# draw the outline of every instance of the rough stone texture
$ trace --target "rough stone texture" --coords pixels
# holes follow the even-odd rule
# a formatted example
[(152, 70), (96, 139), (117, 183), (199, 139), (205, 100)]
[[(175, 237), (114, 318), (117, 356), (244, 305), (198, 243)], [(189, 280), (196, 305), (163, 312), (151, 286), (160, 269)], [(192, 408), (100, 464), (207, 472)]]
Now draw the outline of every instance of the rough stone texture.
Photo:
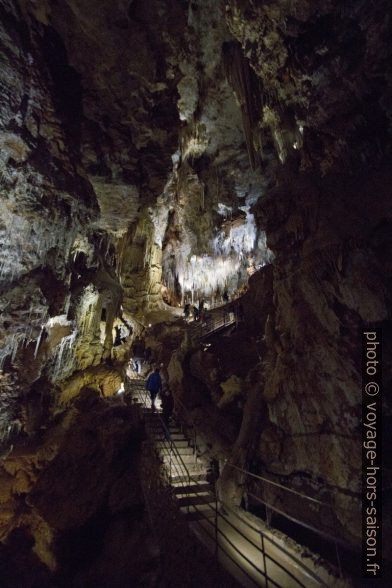
[[(308, 492), (327, 486), (340, 521), (345, 530), (340, 530), (352, 544), (358, 543), (360, 536), (360, 504), (361, 326), (386, 326), (390, 316), (390, 264), (384, 252), (391, 249), (391, 219), (389, 166), (390, 122), (390, 43), (390, 7), (382, 3), (374, 7), (364, 3), (304, 2), (271, 2), (256, 6), (234, 0), (227, 3), (227, 21), (259, 79), (265, 105), (259, 123), (262, 145), (271, 138), (281, 163), (276, 185), (255, 207), (259, 226), (266, 231), (268, 247), (274, 252), (273, 274), (274, 310), (267, 322), (265, 336), (268, 352), (264, 367), (262, 398), (267, 404), (269, 425), (261, 432), (259, 450), (265, 470)], [(374, 71), (381, 77), (376, 81)]]
[(75, 372), (69, 379), (65, 380), (59, 384), (61, 390), (58, 401), (60, 405), (66, 405), (72, 399), (77, 396), (82, 388), (88, 386), (98, 392), (103, 397), (109, 397), (115, 395), (120, 388), (121, 383), (124, 379), (120, 366), (118, 366), (118, 371), (106, 365), (101, 365), (91, 368)]
[[(390, 67), (389, 54), (390, 16), (388, 3), (382, 1), (376, 6), (353, 2), (346, 3), (298, 0), (292, 2), (276, 1), (250, 6), (239, 0), (228, 0), (226, 16), (230, 29), (241, 45), (247, 58), (259, 78), (264, 106), (260, 123), (276, 146), (282, 161), (296, 148), (300, 150), (302, 169), (315, 164), (323, 175), (329, 170), (354, 165), (382, 158), (390, 122)], [(299, 136), (303, 134), (303, 147)], [(379, 82), (382, 77), (385, 86)]]
[[(27, 540), (32, 537), (33, 551), (55, 576), (46, 573), (46, 584), (49, 578), (72, 586), (77, 580), (93, 586), (93, 579), (101, 568), (102, 582), (108, 582), (111, 572), (113, 576), (113, 585), (120, 586), (125, 576), (140, 579), (145, 572), (146, 563), (151, 555), (148, 546), (151, 539), (145, 517), (138, 462), (140, 452), (141, 432), (136, 416), (131, 409), (120, 403), (109, 405), (99, 398), (93, 390), (85, 388), (78, 399), (68, 411), (57, 417), (57, 421), (38, 446), (21, 447), (1, 464), (1, 530), (3, 542), (15, 526), (23, 530)], [(18, 570), (20, 586), (30, 586), (28, 578), (22, 579), (25, 571), (23, 567)], [(16, 565), (20, 556), (17, 551), (8, 555), (9, 561)], [(115, 557), (109, 543), (115, 544), (123, 555)], [(0, 553), (1, 569), (7, 557), (6, 547)], [(6, 572), (2, 577), (2, 585), (9, 586), (10, 578)], [(39, 566), (36, 562), (32, 570), (32, 578)], [(100, 566), (95, 563), (99, 552), (101, 560)], [(135, 554), (130, 560), (129, 553)]]
[[(302, 473), (328, 484), (343, 525), (355, 536), (360, 536), (358, 511), (361, 488), (360, 474), (361, 456), (360, 446), (361, 390), (361, 325), (380, 325), (389, 318), (390, 302), (386, 277), (390, 271), (372, 245), (372, 235), (376, 235), (391, 211), (381, 168), (377, 180), (360, 177), (347, 181), (340, 175), (317, 182), (313, 177), (303, 180), (298, 190), (283, 184), (275, 193), (275, 199), (264, 202), (263, 219), (267, 216), (271, 234), (270, 247), (277, 253), (274, 268), (274, 295), (275, 313), (270, 334), (266, 333), (269, 355), (264, 392), (273, 428), (261, 434), (261, 450), (270, 470), (299, 480)], [(280, 434), (279, 465), (271, 455), (268, 438), (272, 431), (272, 439)], [(304, 202), (302, 215), (290, 206), (293, 196), (296, 204)], [(379, 183), (377, 203), (371, 200), (375, 185)], [(351, 506), (347, 506), (346, 490), (352, 494)], [(355, 210), (355, 220), (348, 215), (348, 210)], [(327, 195), (340, 194), (338, 202)], [(312, 453), (308, 452), (310, 439), (312, 443)], [(289, 255), (287, 251), (288, 242), (292, 247)]]
[[(55, 100), (51, 93), (51, 79), (42, 39), (22, 21), (18, 7), (3, 3), (2, 57), (1, 130), (2, 141), (1, 230), (2, 254), (1, 263), (1, 303), (5, 322), (9, 312), (12, 316), (12, 335), (2, 330), (2, 346), (13, 349), (26, 335), (29, 339), (37, 337), (48, 307), (54, 302), (50, 292), (45, 290), (44, 282), (54, 283), (56, 291), (61, 289), (61, 282), (65, 279), (67, 259), (72, 243), (84, 223), (96, 213), (96, 200), (90, 185), (79, 172), (73, 151), (67, 140), (56, 109)], [(21, 287), (24, 291), (22, 302), (19, 296)]]
[[(113, 329), (127, 314), (147, 325), (153, 310), (159, 322), (164, 315), (163, 292), (170, 303), (177, 306), (186, 296), (219, 298), (226, 287), (233, 294), (257, 267), (269, 263), (267, 270), (253, 274), (243, 301), (244, 325), (229, 339), (217, 338), (215, 352), (191, 350), (187, 339), (181, 347), (181, 322), (152, 329), (146, 338), (156, 357), (165, 364), (176, 396), (194, 409), (199, 426), (210, 425), (206, 435), (223, 455), (307, 493), (332, 499), (344, 541), (359, 546), (360, 451), (360, 327), (382, 326), (390, 338), (392, 225), (390, 192), (391, 120), (391, 8), (388, 2), (277, 0), (262, 2), (200, 0), (102, 1), (98, 9), (94, 0), (0, 2), (0, 152), (0, 376), (0, 429), (4, 444), (4, 456), (14, 460), (9, 444), (19, 432), (30, 437), (32, 456), (14, 482), (22, 495), (30, 489), (31, 471), (39, 468), (39, 438), (59, 400), (67, 402), (88, 384), (107, 395), (115, 392), (130, 354), (131, 340), (113, 350)], [(35, 551), (48, 567), (54, 566), (51, 530), (35, 510), (19, 525), (20, 502), (11, 497), (4, 511), (8, 556), (19, 539), (24, 559), (42, 573), (31, 552), (30, 528), (38, 529)], [(239, 502), (243, 480), (226, 469), (221, 478), (221, 492)], [(304, 516), (307, 509), (272, 492), (271, 499)], [(241, 380), (241, 395), (223, 396), (223, 388), (236, 377)], [(8, 492), (15, 472), (5, 472), (3, 488)], [(28, 526), (19, 537), (11, 532), (14, 526)], [(388, 424), (392, 414), (387, 400), (383, 412)], [(386, 384), (391, 383), (391, 363), (386, 363)]]
[[(1, 240), (2, 244), (0, 305), (2, 312), (0, 361), (13, 362), (20, 375), (16, 383), (26, 394), (32, 382), (44, 374), (50, 379), (58, 379), (75, 369), (98, 363), (111, 349), (111, 326), (122, 296), (118, 280), (106, 260), (108, 248), (101, 252), (103, 235), (96, 235), (89, 224), (97, 218), (98, 205), (93, 189), (80, 165), (78, 153), (78, 139), (81, 111), (81, 92), (79, 75), (70, 66), (62, 43), (40, 13), (37, 20), (25, 10), (25, 6), (3, 2), (1, 6), (2, 33), (1, 154)], [(102, 306), (106, 304), (109, 317), (105, 341), (99, 342), (99, 335), (93, 327), (87, 334), (85, 320), (99, 328), (92, 305), (88, 313), (83, 304), (95, 288), (96, 295), (96, 313), (100, 315)], [(64, 330), (60, 337), (54, 336), (55, 326), (46, 319), (63, 314), (70, 317), (68, 333)], [(77, 350), (72, 349), (72, 357), (66, 357), (75, 341)]]

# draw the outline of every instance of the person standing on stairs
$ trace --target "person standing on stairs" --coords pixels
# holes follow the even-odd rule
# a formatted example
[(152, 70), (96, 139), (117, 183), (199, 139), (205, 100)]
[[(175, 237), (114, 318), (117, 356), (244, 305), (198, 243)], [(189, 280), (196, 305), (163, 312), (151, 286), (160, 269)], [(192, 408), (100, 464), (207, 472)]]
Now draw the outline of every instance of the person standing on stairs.
[(165, 384), (161, 394), (162, 412), (162, 418), (166, 427), (165, 435), (167, 438), (170, 436), (169, 429), (170, 423), (170, 419), (172, 415), (174, 407), (174, 400), (170, 390)]
[(198, 321), (200, 317), (200, 313), (198, 308), (195, 306), (192, 307), (192, 308), (194, 320), (197, 321)]
[(162, 391), (162, 382), (158, 366), (149, 376), (146, 383), (146, 389), (149, 393), (151, 398), (151, 407), (154, 413), (156, 409), (155, 402), (158, 393)]
[(186, 321), (189, 319), (191, 310), (191, 305), (188, 303), (186, 303), (184, 307), (184, 317)]
[(115, 340), (113, 346), (115, 347), (121, 345), (122, 341), (121, 334), (121, 328), (118, 326), (116, 326), (115, 329), (116, 334), (115, 336)]

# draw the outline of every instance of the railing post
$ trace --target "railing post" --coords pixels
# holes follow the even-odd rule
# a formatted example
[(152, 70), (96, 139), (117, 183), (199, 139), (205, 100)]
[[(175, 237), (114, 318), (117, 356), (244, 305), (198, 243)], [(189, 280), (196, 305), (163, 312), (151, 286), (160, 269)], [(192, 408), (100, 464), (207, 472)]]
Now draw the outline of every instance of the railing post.
[(336, 525), (335, 514), (332, 504), (332, 498), (330, 495), (329, 499), (330, 505), (330, 510), (332, 514), (334, 538), (334, 543), (336, 555), (337, 563), (339, 571), (339, 575), (342, 579), (343, 576), (340, 557), (337, 540), (337, 529)]
[(170, 442), (169, 459), (169, 473), (170, 485), (172, 482), (172, 442)]
[(264, 540), (264, 536), (263, 532), (260, 532), (261, 540), (261, 547), (263, 558), (263, 562), (265, 578), (265, 584), (266, 588), (268, 588), (268, 577), (266, 560), (265, 547)]
[(247, 486), (245, 486), (245, 490), (243, 495), (243, 499), (245, 511), (249, 512), (249, 502), (248, 495)]
[(196, 467), (197, 464), (197, 451), (196, 434), (196, 430), (194, 424), (193, 427), (193, 447), (195, 462), (194, 461)]
[(215, 494), (215, 557), (218, 563), (219, 559), (219, 546), (218, 525), (218, 497), (216, 487), (216, 485), (214, 490)]
[(271, 528), (271, 511), (267, 505), (265, 505), (266, 513), (266, 519), (267, 527), (270, 528)]

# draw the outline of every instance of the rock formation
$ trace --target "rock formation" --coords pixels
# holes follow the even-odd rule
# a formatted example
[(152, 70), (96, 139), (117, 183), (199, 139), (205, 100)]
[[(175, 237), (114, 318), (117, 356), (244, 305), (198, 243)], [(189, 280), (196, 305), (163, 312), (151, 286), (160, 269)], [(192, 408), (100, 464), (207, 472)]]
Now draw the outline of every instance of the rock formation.
[[(352, 550), (359, 550), (361, 533), (361, 328), (383, 328), (385, 390), (391, 382), (391, 253), (392, 247), (391, 164), (391, 3), (326, 0), (248, 0), (110, 0), (63, 0), (0, 1), (0, 399), (1, 482), (0, 573), (8, 583), (3, 560), (20, 569), (19, 586), (46, 586), (54, 577), (94, 584), (100, 569), (86, 566), (70, 545), (98, 527), (106, 562), (112, 557), (111, 538), (121, 542), (129, 522), (132, 532), (125, 549), (139, 553), (129, 570), (125, 558), (117, 565), (137, 583), (153, 581), (144, 570), (154, 555), (147, 550), (151, 532), (140, 487), (140, 425), (129, 407), (110, 401), (124, 383), (136, 338), (143, 338), (177, 398), (199, 430), (203, 451), (304, 493), (331, 503), (340, 537)], [(209, 348), (190, 338), (181, 317), (184, 305), (212, 304), (241, 295), (241, 319), (227, 335), (213, 335)], [(221, 469), (220, 493), (238, 504), (244, 499), (244, 479), (227, 464)], [(269, 501), (320, 524), (303, 504), (271, 489)], [(385, 393), (383, 411), (386, 431), (392, 411)], [(383, 482), (388, 489), (392, 470), (388, 457)], [(66, 576), (76, 561), (75, 577)], [(15, 545), (20, 545), (20, 559), (14, 557)], [(86, 558), (97, 556), (97, 544)], [(124, 464), (126, 450), (132, 463)]]

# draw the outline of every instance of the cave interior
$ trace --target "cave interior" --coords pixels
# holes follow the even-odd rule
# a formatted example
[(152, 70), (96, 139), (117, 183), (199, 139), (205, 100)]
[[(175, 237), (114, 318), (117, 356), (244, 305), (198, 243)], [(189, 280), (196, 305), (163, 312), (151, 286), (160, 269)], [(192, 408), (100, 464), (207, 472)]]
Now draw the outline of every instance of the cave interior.
[[(385, 586), (392, 575), (391, 440), (392, 328), (392, 4), (387, 0), (72, 0), (0, 0), (0, 586), (6, 588), (87, 588), (249, 586), (359, 586), (376, 571), (363, 565), (364, 419), (380, 428), (368, 447), (378, 449), (373, 489), (379, 505), (365, 528), (377, 529), (366, 543), (371, 551), (376, 543)], [(364, 344), (380, 380), (382, 393), (369, 399), (363, 391)], [(366, 399), (373, 404), (364, 417)]]

